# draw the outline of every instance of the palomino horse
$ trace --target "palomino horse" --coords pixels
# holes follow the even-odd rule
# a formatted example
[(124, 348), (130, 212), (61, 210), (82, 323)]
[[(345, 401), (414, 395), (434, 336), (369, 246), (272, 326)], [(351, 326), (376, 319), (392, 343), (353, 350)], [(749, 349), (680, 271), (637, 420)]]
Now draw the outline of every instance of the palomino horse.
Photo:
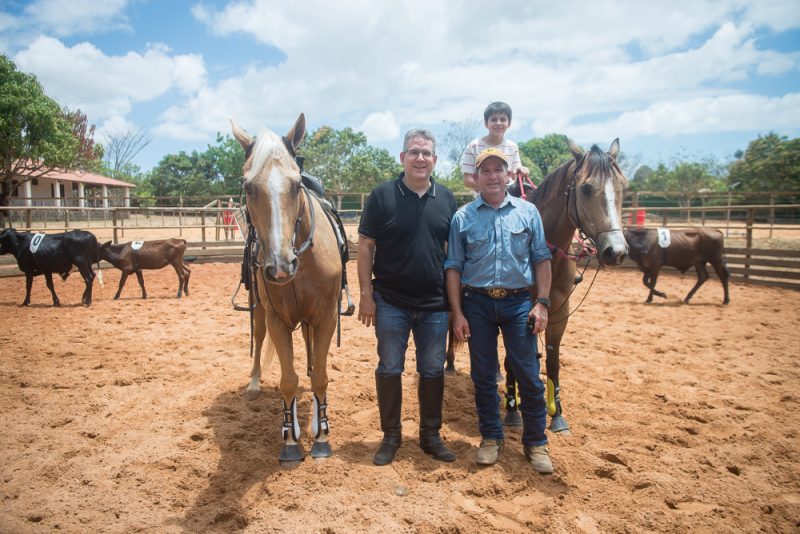
[(302, 113), (284, 139), (267, 130), (253, 141), (244, 130), (232, 123), (233, 134), (245, 151), (246, 157), (243, 173), (248, 216), (256, 237), (258, 250), (249, 269), (255, 270), (251, 303), (254, 309), (254, 365), (248, 392), (250, 396), (258, 392), (260, 371), (260, 353), (263, 341), (267, 337), (267, 353), (271, 355), (273, 346), (278, 355), (281, 367), (280, 387), (283, 399), (284, 420), (282, 429), (284, 442), (279, 459), (283, 462), (299, 461), (305, 457), (299, 444), (300, 428), (297, 416), (298, 377), (294, 369), (292, 332), (300, 325), (305, 343), (313, 398), (312, 431), (315, 437), (310, 456), (317, 458), (331, 456), (331, 449), (327, 441), (327, 355), (337, 322), (338, 303), (342, 277), (342, 263), (336, 237), (319, 203), (301, 183), (300, 171), (292, 155), (305, 135), (305, 119)]
[[(551, 419), (550, 430), (554, 432), (568, 431), (569, 427), (563, 415), (560, 398), (559, 369), (560, 344), (567, 325), (569, 313), (569, 298), (574, 286), (576, 267), (569, 251), (576, 229), (595, 242), (599, 264), (607, 266), (619, 266), (628, 252), (621, 222), (621, 209), (626, 178), (615, 161), (619, 151), (619, 141), (615, 138), (607, 153), (595, 146), (586, 152), (566, 138), (574, 159), (560, 166), (548, 175), (538, 188), (527, 192), (526, 199), (534, 203), (540, 212), (548, 245), (553, 252), (549, 315), (548, 325), (545, 332), (547, 388), (547, 409)], [(507, 369), (507, 408), (516, 409), (514, 402), (517, 383)], [(448, 351), (448, 368), (452, 368), (453, 350)], [(511, 193), (519, 195), (519, 187), (511, 187)], [(532, 293), (536, 297), (534, 287)]]

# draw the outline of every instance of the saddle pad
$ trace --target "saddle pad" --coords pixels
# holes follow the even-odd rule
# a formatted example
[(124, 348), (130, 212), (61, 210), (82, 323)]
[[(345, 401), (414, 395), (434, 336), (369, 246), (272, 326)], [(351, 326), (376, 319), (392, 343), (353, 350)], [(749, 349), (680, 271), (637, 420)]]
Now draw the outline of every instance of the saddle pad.
[(144, 241), (134, 241), (132, 242), (131, 243), (131, 248), (134, 250), (140, 250), (144, 243)]
[(657, 228), (658, 239), (658, 243), (661, 248), (668, 248), (671, 242), (671, 234), (669, 228)]
[(42, 233), (35, 233), (29, 245), (29, 249), (31, 253), (36, 253), (39, 247), (45, 238), (46, 234)]

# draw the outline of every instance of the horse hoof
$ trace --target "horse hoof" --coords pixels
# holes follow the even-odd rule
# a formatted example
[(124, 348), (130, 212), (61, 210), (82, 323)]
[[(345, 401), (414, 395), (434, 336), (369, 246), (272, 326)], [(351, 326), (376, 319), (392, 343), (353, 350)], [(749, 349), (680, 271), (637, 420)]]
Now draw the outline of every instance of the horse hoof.
[(246, 389), (243, 395), (245, 399), (245, 400), (250, 401), (256, 400), (260, 395), (261, 392), (260, 389)]
[(457, 372), (454, 366), (450, 366), (452, 367), (446, 367), (445, 370), (445, 374), (452, 376), (458, 375), (457, 374)]
[(304, 460), (304, 454), (302, 450), (299, 445), (296, 444), (292, 445), (284, 445), (281, 451), (279, 456), (279, 460), (281, 463), (290, 462), (299, 462)]
[(504, 426), (517, 427), (523, 426), (523, 421), (521, 415), (519, 411), (515, 409), (511, 411), (507, 411), (505, 417), (504, 415), (503, 424)]
[(549, 430), (554, 433), (559, 433), (565, 435), (570, 435), (571, 433), (570, 429), (564, 417), (560, 415), (557, 415), (553, 417), (552, 416)]
[(329, 458), (332, 454), (332, 450), (328, 442), (315, 441), (312, 446), (310, 454), (312, 458)]

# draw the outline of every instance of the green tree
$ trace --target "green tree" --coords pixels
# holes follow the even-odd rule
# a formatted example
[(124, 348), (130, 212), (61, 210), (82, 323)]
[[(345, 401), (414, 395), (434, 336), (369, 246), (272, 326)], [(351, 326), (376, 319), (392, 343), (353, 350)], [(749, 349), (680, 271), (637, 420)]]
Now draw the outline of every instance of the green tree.
[(752, 191), (800, 191), (800, 138), (790, 139), (773, 133), (769, 133), (750, 142), (744, 154), (738, 153), (739, 158), (731, 164), (729, 170), (728, 183), (741, 190)]
[(693, 200), (698, 197), (704, 192), (725, 190), (725, 183), (722, 177), (722, 170), (719, 164), (712, 158), (706, 158), (698, 161), (690, 161), (686, 159), (680, 159), (671, 166), (661, 163), (654, 169), (637, 173), (631, 185), (632, 189), (639, 191), (653, 191), (673, 193), (677, 195), (681, 206), (690, 206)]
[(223, 190), (223, 183), (212, 161), (205, 154), (194, 151), (190, 154), (182, 151), (177, 154), (166, 155), (151, 171), (146, 179), (142, 189), (157, 197), (172, 196), (208, 196), (221, 195)]
[(85, 115), (78, 111), (62, 110), (54, 100), (47, 96), (35, 76), (18, 71), (15, 64), (4, 55), (0, 56), (0, 205), (8, 203), (8, 198), (17, 187), (33, 178), (44, 177), (54, 168), (71, 169), (95, 169), (97, 156), (103, 154), (93, 144), (94, 126), (89, 127)]
[(569, 149), (564, 136), (560, 134), (548, 134), (541, 138), (534, 138), (519, 144), (523, 165), (529, 168), (532, 179), (538, 183), (551, 172), (560, 165), (573, 157)]
[(644, 183), (648, 178), (654, 171), (652, 168), (647, 165), (642, 165), (638, 168), (637, 168), (632, 178), (632, 186), (634, 189), (642, 189), (634, 186), (633, 185), (640, 183)]
[(300, 150), (301, 154), (306, 157), (305, 170), (320, 179), (327, 189), (342, 192), (367, 192), (377, 185), (398, 175), (402, 168), (388, 151), (370, 146), (365, 135), (348, 127), (342, 130), (337, 130), (327, 126), (323, 126), (307, 136)]
[(242, 171), (245, 161), (245, 157), (244, 152), (237, 140), (229, 135), (222, 136), (218, 131), (216, 138), (216, 145), (209, 145), (205, 153), (205, 157), (212, 163), (218, 176), (222, 181), (222, 193), (228, 195), (237, 195), (241, 192), (242, 175)]

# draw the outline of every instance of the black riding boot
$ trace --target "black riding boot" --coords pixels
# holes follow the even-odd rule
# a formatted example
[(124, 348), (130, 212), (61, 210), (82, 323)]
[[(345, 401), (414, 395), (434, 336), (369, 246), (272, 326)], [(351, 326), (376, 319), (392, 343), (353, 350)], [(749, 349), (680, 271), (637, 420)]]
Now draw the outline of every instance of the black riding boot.
[(390, 464), (393, 460), (396, 452), (400, 447), (402, 438), (401, 427), (402, 385), (401, 375), (389, 376), (381, 376), (376, 373), (376, 388), (380, 414), (381, 428), (384, 434), (381, 444), (373, 459), (373, 464), (381, 466)]
[(442, 406), (444, 387), (444, 375), (433, 378), (424, 378), (420, 377), (418, 389), (420, 412), (420, 424), (419, 439), (422, 450), (439, 460), (447, 462), (455, 461), (456, 457), (454, 453), (445, 446), (439, 434), (442, 424)]

